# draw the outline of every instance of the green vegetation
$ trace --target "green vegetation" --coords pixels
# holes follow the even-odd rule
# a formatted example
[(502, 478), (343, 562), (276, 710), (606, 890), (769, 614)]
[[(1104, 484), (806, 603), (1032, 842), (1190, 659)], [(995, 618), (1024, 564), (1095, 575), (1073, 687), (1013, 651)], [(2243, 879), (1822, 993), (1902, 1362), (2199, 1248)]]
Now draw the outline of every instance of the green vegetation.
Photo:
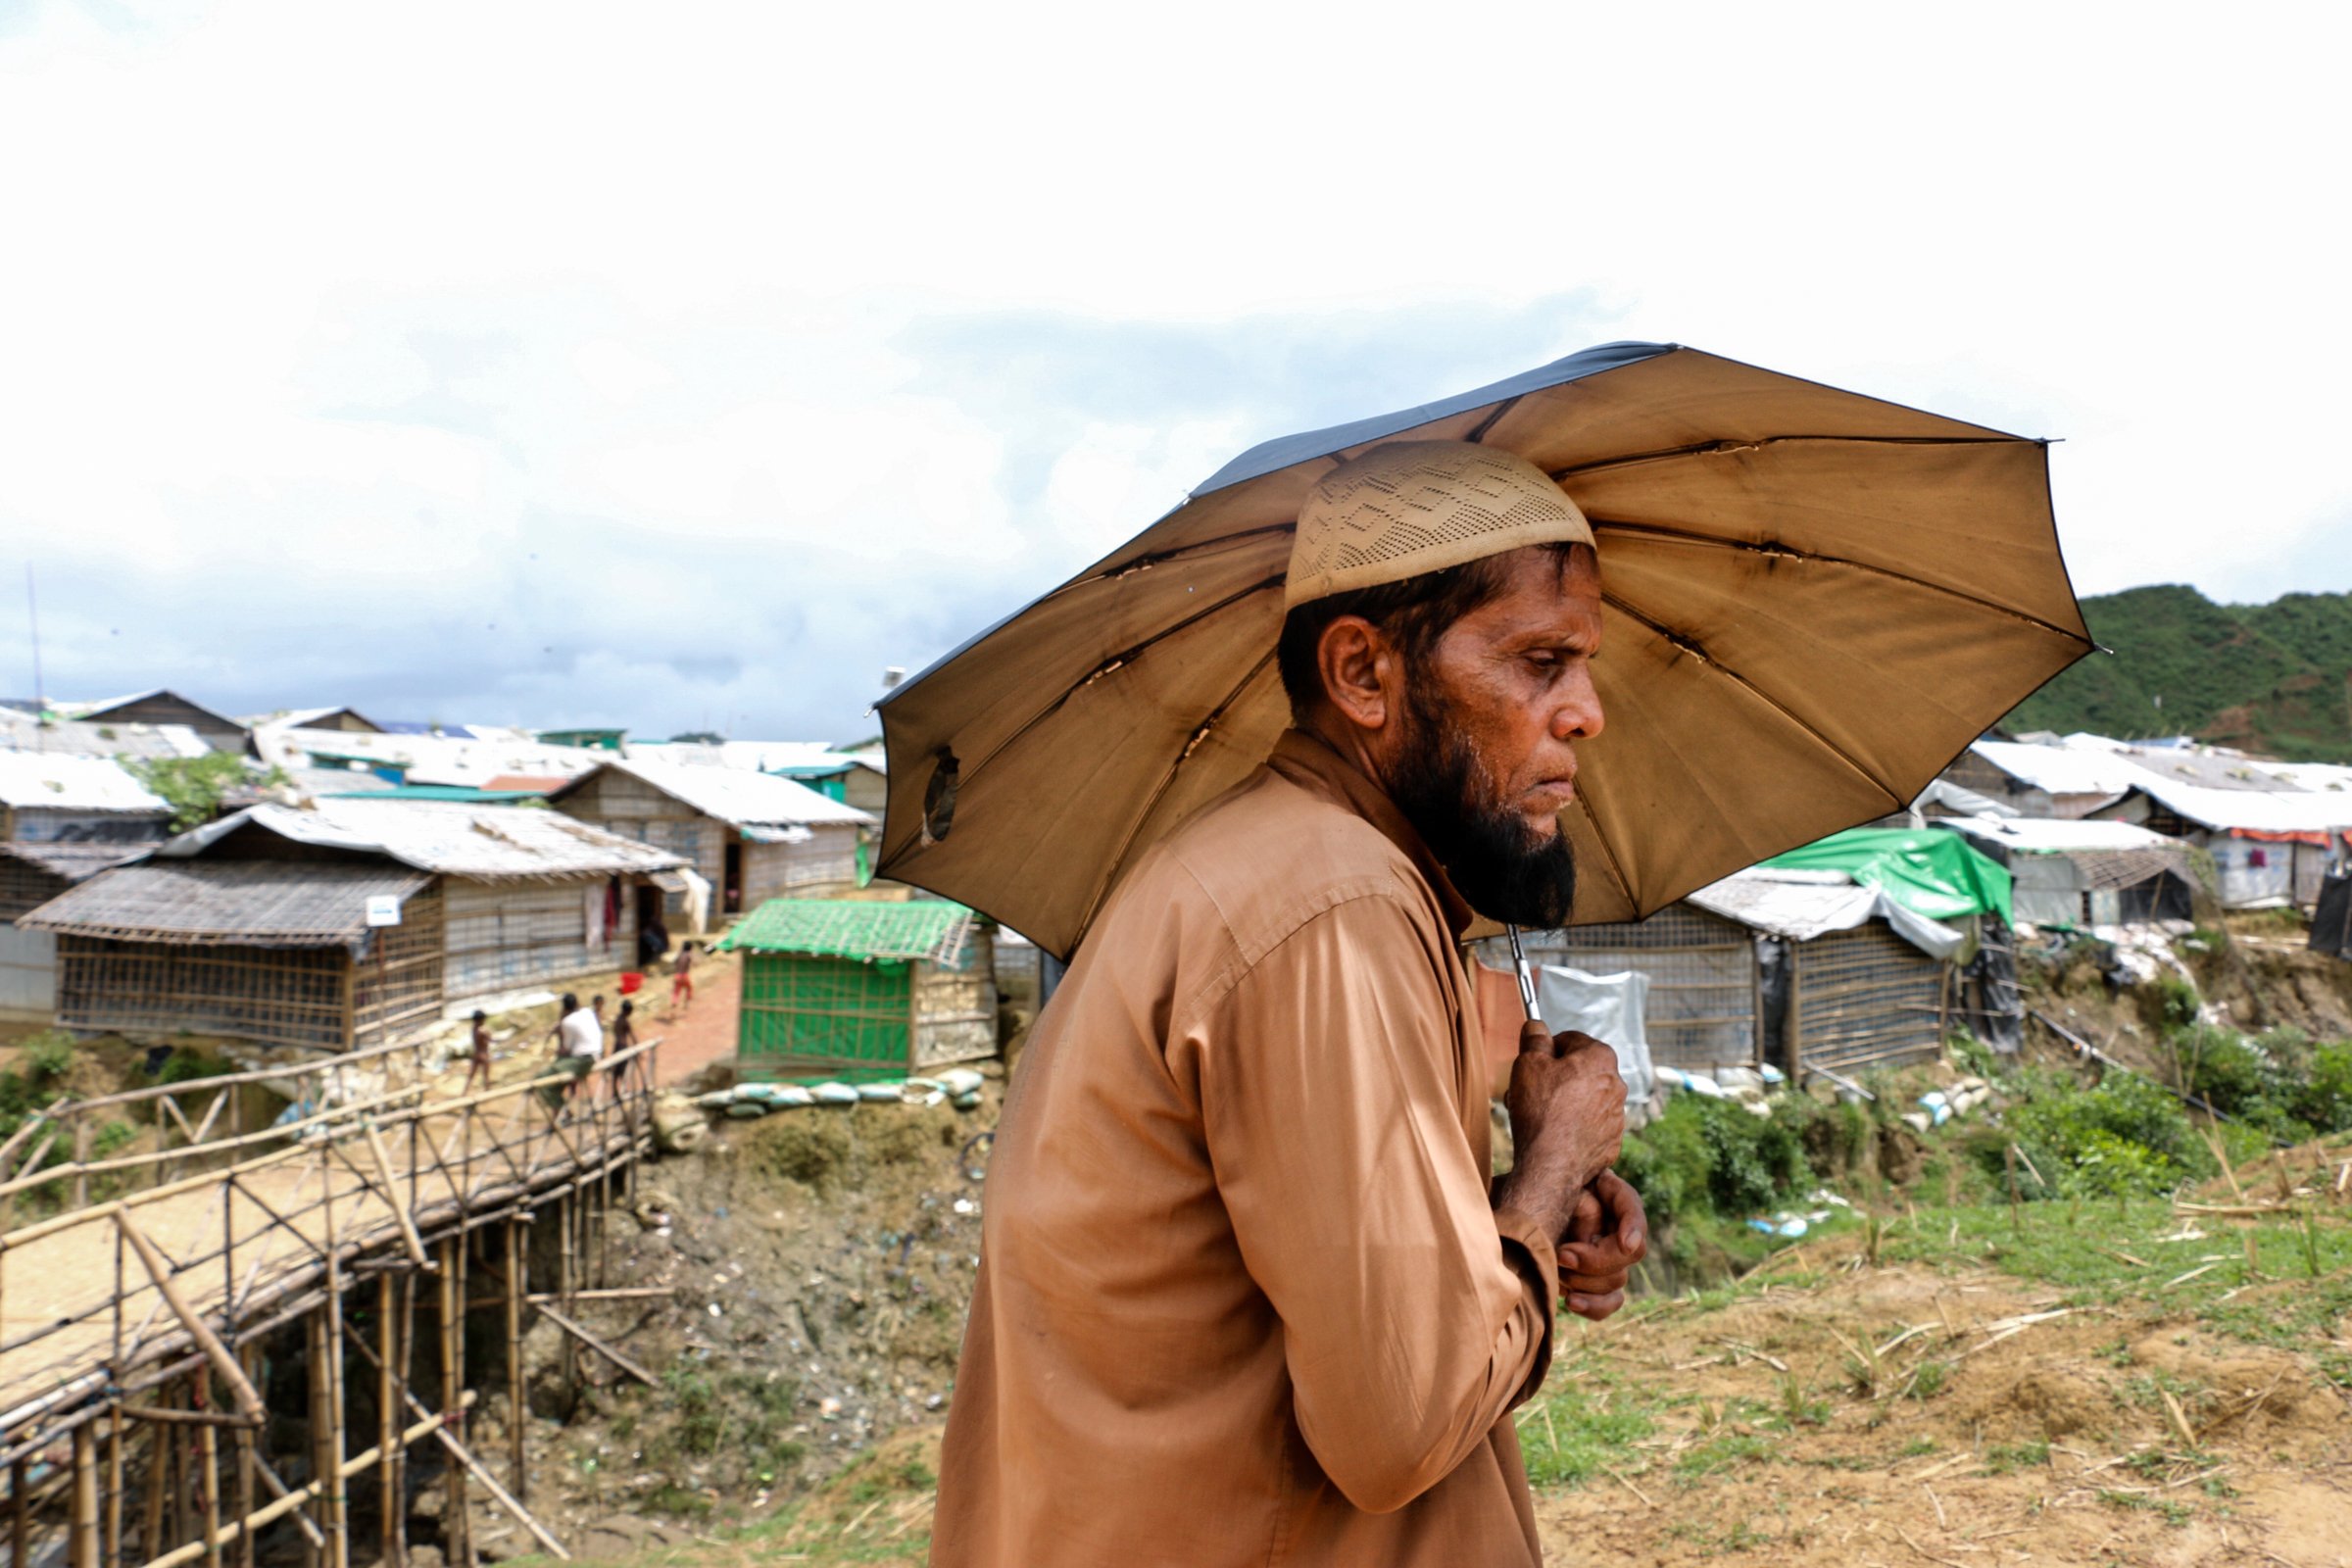
[(2018, 707), (2008, 720), (2015, 729), (2091, 730), (2127, 738), (2180, 733), (2291, 760), (2340, 760), (2352, 746), (2352, 710), (2347, 710), (2346, 682), (2352, 671), (2352, 594), (2291, 594), (2263, 606), (2217, 605), (2188, 585), (2142, 587), (2082, 602), (2092, 636), (2116, 654), (2084, 659)]
[(1576, 1485), (1600, 1475), (1610, 1466), (1643, 1465), (1635, 1445), (1653, 1435), (1659, 1408), (1637, 1387), (1615, 1377), (1597, 1359), (1557, 1357), (1542, 1394), (1515, 1415), (1522, 1451), (1530, 1481), (1538, 1485)]
[(197, 758), (126, 759), (122, 764), (151, 792), (172, 807), (172, 827), (176, 833), (198, 827), (220, 815), (224, 799), (232, 792), (255, 787), (275, 789), (291, 782), (281, 768), (271, 767), (263, 772), (250, 767), (243, 758), (227, 752), (210, 752)]

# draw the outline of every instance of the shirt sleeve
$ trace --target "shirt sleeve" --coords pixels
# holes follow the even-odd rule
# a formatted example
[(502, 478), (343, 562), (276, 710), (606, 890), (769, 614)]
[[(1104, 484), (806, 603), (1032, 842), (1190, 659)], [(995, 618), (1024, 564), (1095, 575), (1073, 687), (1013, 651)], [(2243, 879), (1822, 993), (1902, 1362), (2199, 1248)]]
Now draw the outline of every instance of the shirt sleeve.
[(1522, 1214), (1494, 1210), (1463, 1128), (1459, 1049), (1444, 954), (1396, 898), (1367, 895), (1319, 913), (1257, 961), (1202, 1022), (1200, 1099), (1210, 1157), (1246, 1264), (1282, 1321), (1298, 1424), (1325, 1472), (1355, 1506), (1379, 1513), (1402, 1506), (1448, 1475), (1541, 1381), (1548, 1362), (1557, 1286), (1550, 1239)]

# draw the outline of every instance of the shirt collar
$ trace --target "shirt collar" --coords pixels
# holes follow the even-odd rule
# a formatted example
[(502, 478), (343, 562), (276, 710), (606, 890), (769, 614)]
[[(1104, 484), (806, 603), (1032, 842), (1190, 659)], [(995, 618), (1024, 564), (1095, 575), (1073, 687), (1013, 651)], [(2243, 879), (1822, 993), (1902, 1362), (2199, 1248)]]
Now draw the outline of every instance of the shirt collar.
[(1450, 930), (1458, 941), (1479, 917), (1458, 893), (1427, 845), (1387, 793), (1345, 756), (1319, 736), (1293, 727), (1281, 736), (1267, 761), (1276, 774), (1356, 813), (1374, 826), (1406, 856), (1437, 897)]

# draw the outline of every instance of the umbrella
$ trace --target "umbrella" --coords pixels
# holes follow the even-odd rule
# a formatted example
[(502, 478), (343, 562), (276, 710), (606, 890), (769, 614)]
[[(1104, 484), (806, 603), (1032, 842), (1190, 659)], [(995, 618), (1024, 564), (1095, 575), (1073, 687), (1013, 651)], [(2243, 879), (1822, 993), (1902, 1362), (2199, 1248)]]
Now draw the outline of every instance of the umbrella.
[(1526, 457), (1561, 484), (1593, 525), (1604, 581), (1602, 656), (1593, 667), (1607, 727), (1579, 748), (1578, 799), (1562, 815), (1580, 864), (1575, 923), (1637, 919), (1726, 874), (1834, 831), (1900, 809), (1984, 728), (2091, 647), (2058, 549), (2042, 443), (1673, 345), (1617, 342), (1438, 403), (1263, 444), (1239, 457), (1140, 535), (891, 693), (881, 704), (890, 790), (878, 872), (972, 906), (1066, 957), (1123, 871), (1173, 826), (1256, 767), (1290, 719), (1273, 659), (1295, 514), (1309, 487), (1339, 462), (1391, 438), (1479, 441)]

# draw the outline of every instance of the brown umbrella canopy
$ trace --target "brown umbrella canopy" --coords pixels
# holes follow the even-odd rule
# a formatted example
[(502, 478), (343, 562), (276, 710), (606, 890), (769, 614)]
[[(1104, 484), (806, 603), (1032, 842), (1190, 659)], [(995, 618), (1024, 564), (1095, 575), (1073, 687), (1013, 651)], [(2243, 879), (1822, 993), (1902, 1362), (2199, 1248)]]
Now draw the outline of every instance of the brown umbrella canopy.
[(1579, 748), (1578, 801), (1562, 817), (1579, 856), (1578, 923), (1637, 918), (1755, 860), (1900, 808), (1990, 723), (2091, 647), (2059, 556), (2042, 444), (1671, 345), (1612, 344), (1440, 404), (1271, 443), (1242, 457), (1141, 535), (891, 694), (882, 707), (891, 785), (879, 871), (975, 906), (1066, 957), (1124, 869), (1170, 828), (1259, 763), (1290, 719), (1274, 663), (1294, 520), (1308, 488), (1339, 462), (1388, 440), (1473, 440), (1524, 456), (1553, 477), (1591, 519), (1605, 580), (1603, 651), (1593, 669), (1608, 724)]

